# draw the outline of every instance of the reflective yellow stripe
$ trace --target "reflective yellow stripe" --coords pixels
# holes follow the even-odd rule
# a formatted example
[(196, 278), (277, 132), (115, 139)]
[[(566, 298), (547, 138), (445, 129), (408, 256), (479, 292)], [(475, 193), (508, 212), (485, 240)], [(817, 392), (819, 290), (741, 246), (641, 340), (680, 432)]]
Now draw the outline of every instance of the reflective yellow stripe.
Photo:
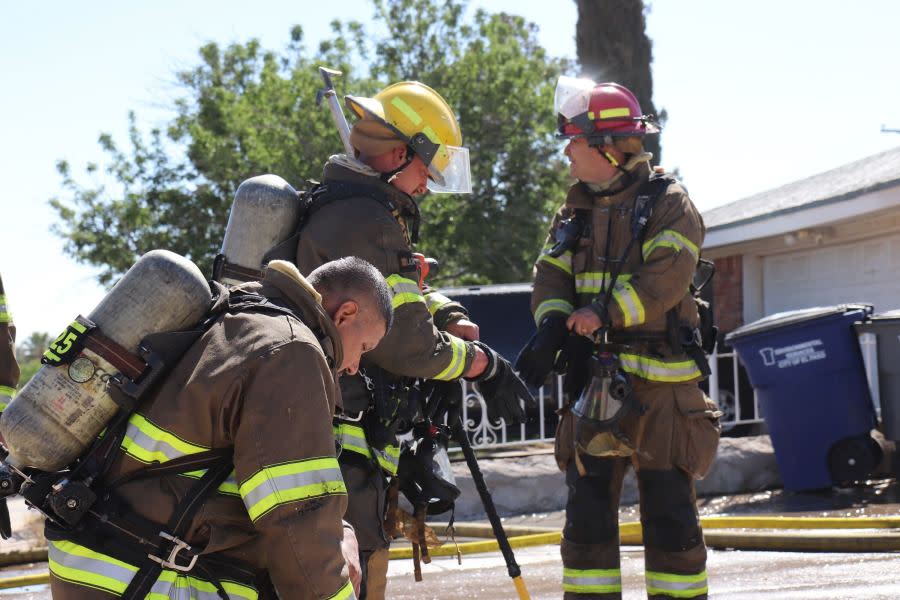
[[(164, 463), (186, 455), (195, 454), (209, 450), (209, 447), (189, 442), (159, 427), (139, 413), (134, 413), (129, 419), (128, 425), (120, 448), (130, 457), (145, 464), (158, 463)], [(228, 479), (217, 488), (220, 493), (231, 495), (238, 495), (237, 483), (232, 472)], [(198, 470), (180, 474), (184, 476), (196, 479), (202, 477), (206, 470)]]
[(671, 248), (678, 252), (684, 249), (691, 253), (695, 259), (699, 258), (699, 251), (697, 246), (693, 242), (683, 235), (673, 230), (664, 230), (656, 236), (642, 245), (642, 254), (646, 260), (655, 249), (666, 247)]
[(429, 126), (426, 125), (422, 130), (422, 134), (423, 133), (434, 143), (438, 145), (442, 144), (441, 140), (437, 133)]
[(617, 282), (613, 290), (612, 295), (623, 314), (624, 326), (628, 327), (644, 323), (646, 319), (645, 309), (636, 291), (630, 283), (626, 282)]
[(535, 323), (539, 325), (545, 316), (551, 312), (561, 312), (568, 315), (575, 311), (572, 304), (566, 300), (562, 299), (548, 299), (540, 303), (534, 313)]
[(12, 322), (12, 314), (8, 309), (7, 302), (7, 298), (5, 294), (0, 294), (0, 323), (8, 323)]
[(554, 266), (566, 273), (570, 275), (573, 273), (572, 264), (572, 252), (567, 250), (558, 257), (551, 256), (545, 252), (540, 255), (537, 262), (545, 262)]
[(563, 591), (568, 592), (590, 594), (621, 593), (621, 569), (581, 569), (563, 568)]
[(400, 97), (394, 97), (390, 102), (407, 117), (413, 124), (417, 126), (421, 124), (423, 119), (413, 108)]
[(457, 379), (462, 376), (465, 366), (465, 361), (467, 353), (466, 343), (462, 340), (454, 336), (450, 335), (451, 353), (451, 359), (446, 368), (432, 378), (437, 380), (450, 381)]
[(343, 450), (360, 454), (370, 459), (374, 456), (379, 465), (391, 476), (396, 475), (399, 464), (400, 448), (389, 444), (382, 450), (369, 446), (362, 427), (341, 421), (333, 425), (333, 431), (336, 439), (341, 446)]
[(334, 595), (330, 596), (328, 600), (355, 600), (356, 597), (351, 583), (349, 581), (338, 591)]
[(695, 361), (691, 359), (668, 361), (637, 354), (623, 353), (619, 355), (622, 370), (647, 380), (654, 381), (674, 383), (690, 381), (701, 377), (701, 373)]
[(678, 598), (693, 598), (708, 593), (708, 587), (707, 574), (705, 570), (697, 575), (684, 575), (668, 573), (647, 571), (645, 576), (647, 593), (651, 595), (663, 595)]
[(362, 455), (368, 458), (372, 458), (365, 435), (364, 430), (359, 426), (343, 422), (340, 422), (332, 427), (336, 439), (341, 446), (342, 450), (354, 452)]
[[(611, 274), (608, 272), (583, 272), (575, 275), (575, 286), (577, 294), (588, 293), (596, 294), (601, 291), (604, 282), (611, 281)], [(620, 273), (616, 279), (617, 283), (622, 282), (628, 282), (631, 278), (631, 274), (625, 273)]]
[[(139, 568), (72, 542), (64, 541), (50, 541), (48, 553), (50, 571), (55, 577), (73, 584), (94, 588), (119, 596), (126, 590)], [(170, 570), (163, 570), (146, 595), (147, 600), (167, 600), (171, 598), (190, 598), (194, 600), (218, 600), (219, 596), (215, 585), (211, 582)], [(229, 597), (237, 600), (257, 600), (258, 594), (254, 588), (224, 579), (220, 582)]]
[(378, 463), (389, 475), (393, 476), (397, 474), (399, 464), (400, 448), (392, 445), (388, 445), (382, 450), (373, 447), (371, 450), (374, 454)]
[(599, 111), (599, 119), (608, 119), (622, 117), (629, 117), (631, 113), (628, 107), (619, 107), (617, 108), (605, 109)]
[(392, 274), (385, 279), (393, 294), (392, 303), (393, 308), (396, 309), (405, 304), (415, 302), (425, 302), (425, 299), (416, 281), (401, 276), (397, 274)]
[(439, 310), (443, 307), (453, 302), (451, 299), (437, 292), (430, 292), (425, 297), (426, 304), (430, 314), (434, 315)]
[(145, 463), (163, 463), (181, 456), (207, 451), (209, 447), (191, 443), (157, 426), (139, 413), (135, 413), (130, 418), (126, 434), (121, 446), (124, 451), (135, 459)]
[(240, 492), (252, 521), (257, 520), (280, 505), (328, 495), (346, 495), (346, 488), (341, 475), (337, 459), (333, 457), (321, 457), (269, 466), (263, 468), (240, 485)]

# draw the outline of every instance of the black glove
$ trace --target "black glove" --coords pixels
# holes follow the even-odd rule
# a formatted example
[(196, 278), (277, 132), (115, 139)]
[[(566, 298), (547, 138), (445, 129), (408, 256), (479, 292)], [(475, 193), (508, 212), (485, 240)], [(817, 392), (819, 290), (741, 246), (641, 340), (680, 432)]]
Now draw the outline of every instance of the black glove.
[(487, 406), (489, 420), (495, 421), (499, 418), (503, 418), (507, 424), (515, 424), (523, 422), (526, 416), (520, 401), (524, 401), (528, 407), (536, 407), (537, 403), (526, 385), (516, 374), (511, 364), (504, 358), (488, 346), (480, 342), (473, 342), (487, 355), (489, 363), (482, 374), (474, 378), (479, 390), (484, 398)]
[(567, 316), (559, 314), (551, 314), (543, 319), (538, 329), (518, 355), (515, 365), (515, 369), (526, 383), (534, 387), (542, 386), (553, 369), (557, 354), (563, 347), (569, 334), (566, 326)]
[(590, 358), (593, 354), (594, 344), (590, 338), (578, 335), (570, 335), (566, 341), (565, 346), (561, 352), (556, 368), (565, 373), (564, 392), (568, 397), (570, 402), (575, 402), (591, 378), (590, 365)]

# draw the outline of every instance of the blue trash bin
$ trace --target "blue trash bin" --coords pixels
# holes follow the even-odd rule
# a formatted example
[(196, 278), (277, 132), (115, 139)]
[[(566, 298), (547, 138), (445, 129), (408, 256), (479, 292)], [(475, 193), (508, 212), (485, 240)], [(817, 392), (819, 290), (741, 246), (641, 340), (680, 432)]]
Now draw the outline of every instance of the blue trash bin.
[(853, 327), (853, 323), (867, 319), (873, 308), (867, 305), (841, 305), (832, 307), (805, 309), (776, 314), (744, 326), (726, 336), (726, 342), (732, 345), (743, 363), (758, 398), (760, 409), (766, 422), (786, 490), (806, 490), (830, 487), (840, 475), (835, 475), (834, 460), (858, 469), (856, 453), (869, 453), (870, 432), (875, 426), (876, 420), (862, 357)]

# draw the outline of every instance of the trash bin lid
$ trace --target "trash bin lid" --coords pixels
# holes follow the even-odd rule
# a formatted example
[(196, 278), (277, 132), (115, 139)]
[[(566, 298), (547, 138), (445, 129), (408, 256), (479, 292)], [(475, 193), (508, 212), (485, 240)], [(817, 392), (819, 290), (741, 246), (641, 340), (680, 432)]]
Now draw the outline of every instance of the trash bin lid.
[(884, 319), (900, 319), (900, 309), (896, 309), (884, 312), (872, 315), (871, 319), (875, 320)]
[(856, 330), (861, 333), (867, 333), (876, 330), (880, 330), (885, 326), (896, 326), (897, 323), (900, 323), (900, 309), (874, 314), (864, 321), (853, 323)]
[(807, 321), (838, 314), (859, 310), (865, 311), (867, 315), (872, 313), (873, 308), (872, 304), (855, 303), (853, 304), (844, 304), (826, 307), (815, 307), (782, 312), (773, 314), (743, 326), (726, 335), (725, 341), (729, 343), (735, 339), (750, 335), (762, 333), (789, 325), (793, 325)]

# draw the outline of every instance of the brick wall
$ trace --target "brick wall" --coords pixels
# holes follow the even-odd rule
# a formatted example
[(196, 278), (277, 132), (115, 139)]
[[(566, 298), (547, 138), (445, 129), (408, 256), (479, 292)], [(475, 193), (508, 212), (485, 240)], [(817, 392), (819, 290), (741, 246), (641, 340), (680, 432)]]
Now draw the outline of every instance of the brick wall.
[(743, 324), (742, 256), (736, 255), (727, 257), (715, 259), (716, 273), (713, 279), (713, 290), (714, 298), (713, 305), (716, 322), (721, 333), (728, 333)]

